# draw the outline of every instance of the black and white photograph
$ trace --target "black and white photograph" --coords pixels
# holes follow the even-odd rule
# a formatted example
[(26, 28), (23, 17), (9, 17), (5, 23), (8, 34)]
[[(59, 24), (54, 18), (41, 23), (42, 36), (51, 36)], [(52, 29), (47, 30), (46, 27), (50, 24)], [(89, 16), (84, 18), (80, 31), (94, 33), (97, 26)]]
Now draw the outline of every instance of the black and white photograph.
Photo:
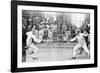
[(49, 12), (30, 10), (22, 10), (22, 48), (22, 62), (33, 62), (50, 61), (63, 61), (77, 59), (81, 59), (79, 60), (86, 59), (90, 59), (91, 54), (90, 51), (90, 25), (91, 27), (90, 20), (90, 13), (86, 13), (70, 12)]
[[(96, 38), (95, 40), (96, 34), (96, 10), (93, 10), (97, 7), (93, 6), (93, 9), (91, 5), (90, 8), (87, 4), (88, 9), (84, 4), (82, 8), (81, 4), (79, 9), (76, 4), (76, 8), (74, 7), (75, 5), (72, 5), (72, 7), (69, 3), (69, 7), (66, 3), (65, 8), (63, 4), (60, 4), (56, 5), (52, 3), (39, 3), (42, 5), (38, 5), (38, 4), (33, 2), (33, 5), (30, 1), (29, 5), (24, 5), (24, 2), (21, 3), (19, 2), (15, 4), (19, 4), (17, 7), (15, 6), (16, 9), (12, 11), (16, 11), (16, 16), (12, 18), (12, 20), (16, 22), (16, 26), (14, 27), (13, 25), (13, 30), (15, 30), (15, 33), (13, 32), (17, 42), (16, 41), (17, 46), (16, 50), (17, 52), (14, 51), (13, 54), (17, 53), (16, 54), (16, 58), (13, 60), (14, 62), (20, 70), (19, 71), (23, 68), (30, 68), (36, 71), (39, 66), (41, 68), (40, 70), (45, 70), (46, 67), (48, 70), (52, 68), (56, 69), (71, 68), (71, 66), (78, 68), (82, 65), (83, 67), (87, 66), (92, 67), (96, 66), (96, 58), (97, 60), (96, 53), (97, 48), (96, 45)], [(45, 68), (43, 69), (42, 68), (43, 66)], [(26, 4), (28, 4), (27, 1)], [(15, 59), (16, 59), (16, 63), (15, 60)]]

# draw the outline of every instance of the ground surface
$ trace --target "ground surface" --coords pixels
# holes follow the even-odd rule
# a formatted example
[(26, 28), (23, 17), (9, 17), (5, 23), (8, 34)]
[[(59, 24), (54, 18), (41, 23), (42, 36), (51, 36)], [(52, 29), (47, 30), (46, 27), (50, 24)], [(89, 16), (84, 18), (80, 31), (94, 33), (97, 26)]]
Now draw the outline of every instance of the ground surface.
[[(36, 56), (37, 56), (37, 58), (33, 58), (29, 56), (26, 58), (27, 63), (28, 62), (32, 62), (39, 61), (37, 62), (44, 61), (60, 61), (71, 60), (72, 54), (72, 48), (77, 44), (75, 43), (41, 43), (43, 44), (38, 44), (37, 47), (39, 48), (38, 52)], [(77, 59), (88, 59), (87, 55), (83, 52), (81, 55), (77, 55)]]

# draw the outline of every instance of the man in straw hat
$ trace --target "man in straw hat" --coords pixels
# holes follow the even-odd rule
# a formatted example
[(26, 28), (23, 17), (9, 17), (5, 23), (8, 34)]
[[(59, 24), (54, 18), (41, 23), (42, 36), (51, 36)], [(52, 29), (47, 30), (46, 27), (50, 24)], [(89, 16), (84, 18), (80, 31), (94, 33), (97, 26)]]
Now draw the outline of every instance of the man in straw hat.
[(73, 54), (72, 59), (76, 59), (76, 55), (77, 55), (76, 51), (81, 48), (83, 48), (83, 49), (88, 56), (88, 58), (90, 54), (85, 41), (84, 36), (88, 36), (88, 34), (81, 33), (81, 31), (82, 30), (78, 29), (76, 31), (76, 36), (72, 39), (69, 41), (73, 41), (77, 40), (78, 44), (73, 47)]

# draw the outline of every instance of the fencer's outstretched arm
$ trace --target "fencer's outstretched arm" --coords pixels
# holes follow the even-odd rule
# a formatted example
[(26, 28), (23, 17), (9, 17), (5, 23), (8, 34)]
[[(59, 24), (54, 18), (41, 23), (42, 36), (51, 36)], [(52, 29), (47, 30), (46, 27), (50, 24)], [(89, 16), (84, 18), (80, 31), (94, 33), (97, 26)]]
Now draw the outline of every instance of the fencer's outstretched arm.
[(43, 40), (37, 38), (35, 35), (32, 35), (32, 39), (33, 38), (35, 42), (39, 43)]
[(26, 33), (27, 37), (27, 43), (30, 39), (30, 38), (34, 39), (35, 42), (39, 43), (43, 40), (38, 39), (35, 35), (32, 34), (32, 32), (28, 32)]
[(76, 35), (74, 38), (70, 40), (72, 42), (76, 40)]

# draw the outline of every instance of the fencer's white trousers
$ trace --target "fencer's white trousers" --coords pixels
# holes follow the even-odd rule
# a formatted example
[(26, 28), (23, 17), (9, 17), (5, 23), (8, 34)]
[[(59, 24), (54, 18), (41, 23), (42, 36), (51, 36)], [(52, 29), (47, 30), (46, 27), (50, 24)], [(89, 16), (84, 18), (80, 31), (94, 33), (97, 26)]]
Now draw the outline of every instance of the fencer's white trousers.
[(28, 59), (32, 59), (32, 57), (36, 57), (37, 51), (38, 53), (38, 47), (33, 44), (28, 45), (29, 48), (26, 50), (26, 61)]
[(77, 53), (77, 50), (82, 47), (86, 54), (89, 56), (90, 54), (86, 44), (85, 43), (83, 44), (78, 43), (75, 47), (74, 45), (73, 52), (73, 57), (76, 57)]

